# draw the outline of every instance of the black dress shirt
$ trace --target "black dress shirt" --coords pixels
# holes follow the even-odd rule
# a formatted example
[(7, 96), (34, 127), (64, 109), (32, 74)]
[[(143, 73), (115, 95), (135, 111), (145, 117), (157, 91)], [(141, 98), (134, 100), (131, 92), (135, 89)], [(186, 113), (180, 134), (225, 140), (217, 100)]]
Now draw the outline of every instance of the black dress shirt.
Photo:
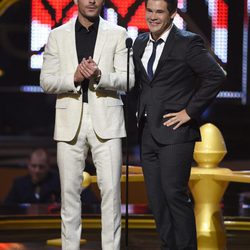
[[(78, 62), (79, 64), (81, 62), (83, 58), (88, 58), (91, 56), (93, 59), (94, 50), (98, 31), (99, 23), (99, 18), (97, 18), (95, 22), (87, 30), (79, 21), (77, 17), (75, 28), (76, 48), (77, 52)], [(88, 102), (88, 97), (87, 93), (88, 93), (89, 80), (85, 79), (82, 84), (83, 103), (84, 102)]]

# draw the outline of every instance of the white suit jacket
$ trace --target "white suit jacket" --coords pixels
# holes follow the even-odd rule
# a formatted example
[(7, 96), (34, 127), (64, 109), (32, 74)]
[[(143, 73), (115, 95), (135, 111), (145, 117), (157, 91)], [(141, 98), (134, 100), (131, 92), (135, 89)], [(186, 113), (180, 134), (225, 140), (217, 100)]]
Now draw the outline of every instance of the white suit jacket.
[[(119, 26), (110, 23), (100, 18), (99, 27), (94, 52), (93, 58), (102, 72), (102, 76), (98, 85), (93, 82), (89, 82), (88, 100), (90, 112), (94, 130), (99, 137), (103, 139), (120, 138), (126, 136), (124, 121), (123, 103), (119, 92), (126, 90), (127, 70), (127, 55), (125, 43), (127, 36), (126, 30)], [(51, 31), (44, 53), (44, 59), (40, 77), (40, 82), (41, 86), (46, 93), (57, 94), (54, 139), (58, 141), (72, 141), (75, 137), (79, 128), (82, 111), (82, 95), (78, 92), (74, 85), (74, 74), (78, 65), (77, 53), (75, 42), (75, 19)], [(130, 83), (130, 88), (134, 87), (134, 70), (132, 60), (130, 60), (131, 64)]]

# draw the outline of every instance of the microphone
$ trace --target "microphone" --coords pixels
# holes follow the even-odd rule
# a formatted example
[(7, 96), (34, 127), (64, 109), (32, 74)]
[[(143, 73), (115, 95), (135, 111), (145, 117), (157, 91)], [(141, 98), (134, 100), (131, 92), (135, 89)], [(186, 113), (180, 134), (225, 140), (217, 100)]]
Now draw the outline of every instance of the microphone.
[(126, 47), (127, 51), (127, 94), (129, 91), (129, 81), (130, 79), (129, 80), (130, 64), (130, 58), (131, 54), (130, 51), (131, 53), (133, 43), (133, 39), (129, 37), (128, 37), (125, 42)]
[(132, 46), (133, 42), (132, 38), (128, 37), (126, 40), (126, 48), (130, 49)]
[[(129, 195), (128, 197), (129, 187), (129, 178), (128, 174), (129, 170), (129, 135), (127, 135), (126, 140), (126, 187), (126, 195), (125, 218), (125, 245), (127, 250), (128, 248), (128, 224), (129, 216), (128, 205), (128, 201)], [(126, 96), (125, 123), (126, 129), (128, 132), (128, 122), (129, 118), (128, 114), (129, 94), (129, 84), (130, 78), (129, 80), (130, 64), (130, 57), (131, 53), (130, 52), (132, 48), (133, 41), (131, 38), (127, 38), (125, 44), (126, 44), (127, 52), (127, 91)]]

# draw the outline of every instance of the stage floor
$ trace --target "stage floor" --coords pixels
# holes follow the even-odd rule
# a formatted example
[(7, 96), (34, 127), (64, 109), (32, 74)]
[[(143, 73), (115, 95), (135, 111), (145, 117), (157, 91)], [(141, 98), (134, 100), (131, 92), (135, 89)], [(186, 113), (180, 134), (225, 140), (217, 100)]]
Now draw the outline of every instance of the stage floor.
[[(60, 237), (60, 228), (61, 222), (58, 208), (50, 211), (48, 215), (48, 206), (40, 205), (29, 205), (31, 206), (8, 207), (0, 206), (0, 250), (60, 250), (60, 247), (47, 246), (46, 241), (50, 239), (55, 239)], [(137, 213), (132, 213), (132, 208), (136, 208), (135, 206), (129, 206), (131, 211), (129, 223), (129, 250), (160, 250), (160, 242), (155, 229), (154, 221), (151, 214), (147, 213), (147, 207), (140, 205), (136, 209)], [(246, 217), (234, 216), (236, 217), (224, 217), (224, 221), (227, 232), (227, 250), (245, 250), (250, 249), (250, 216)], [(101, 249), (100, 226), (101, 228), (100, 214), (94, 214), (93, 211), (98, 212), (99, 209), (93, 206), (89, 207), (85, 206), (85, 212), (83, 218), (83, 232), (82, 237), (88, 241), (80, 249), (90, 250), (96, 250)], [(125, 250), (124, 229), (122, 235), (122, 245), (121, 250)], [(122, 221), (124, 227), (124, 218)]]
[[(154, 230), (150, 229), (144, 230), (133, 230), (135, 229), (129, 231), (129, 250), (160, 250), (160, 247), (158, 237)], [(55, 247), (47, 246), (44, 237), (53, 237), (53, 235), (46, 235), (42, 234), (39, 240), (36, 234), (35, 241), (16, 243), (4, 243), (0, 243), (0, 249), (3, 250), (57, 250), (61, 248)], [(228, 237), (227, 244), (227, 250), (245, 250), (250, 249), (250, 242), (249, 231), (229, 231), (227, 237)], [(100, 238), (100, 230), (93, 229), (95, 230), (87, 230), (84, 234), (87, 243), (81, 247), (81, 250), (96, 250), (101, 249)], [(125, 249), (124, 244), (124, 234), (123, 236), (122, 243), (122, 248), (120, 249)], [(12, 235), (13, 239), (13, 242), (15, 241), (15, 235)], [(29, 236), (32, 238), (32, 235)]]

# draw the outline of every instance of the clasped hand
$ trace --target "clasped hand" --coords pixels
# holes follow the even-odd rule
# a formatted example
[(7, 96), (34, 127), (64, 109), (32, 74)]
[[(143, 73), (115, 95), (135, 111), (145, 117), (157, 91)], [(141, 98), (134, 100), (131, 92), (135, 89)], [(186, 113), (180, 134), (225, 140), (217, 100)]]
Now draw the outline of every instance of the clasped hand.
[(78, 66), (75, 73), (74, 77), (74, 81), (77, 82), (81, 82), (85, 79), (89, 79), (96, 78), (99, 74), (100, 76), (100, 70), (95, 62), (92, 58), (93, 57), (89, 57), (88, 59), (83, 58), (83, 59), (79, 65)]

